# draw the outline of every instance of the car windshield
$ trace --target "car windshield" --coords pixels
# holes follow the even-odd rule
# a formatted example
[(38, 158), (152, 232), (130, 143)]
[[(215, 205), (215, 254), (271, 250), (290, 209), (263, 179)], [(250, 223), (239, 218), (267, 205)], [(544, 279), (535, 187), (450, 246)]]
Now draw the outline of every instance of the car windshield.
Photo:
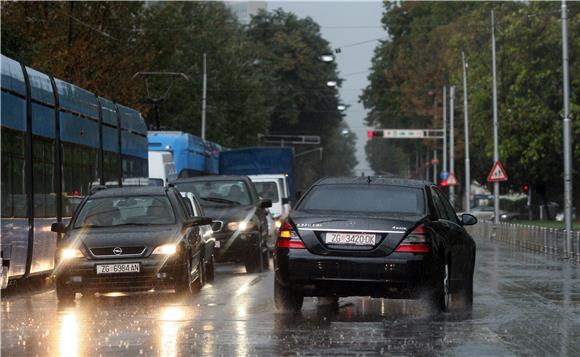
[(267, 199), (271, 199), (273, 203), (275, 203), (279, 202), (279, 198), (278, 189), (276, 182), (254, 182), (254, 184), (258, 193), (261, 198)]
[(251, 201), (247, 186), (245, 182), (241, 180), (224, 180), (222, 181), (200, 181), (192, 182), (176, 183), (176, 186), (179, 190), (189, 192), (196, 192), (201, 200), (202, 207), (203, 206), (219, 204), (238, 205), (249, 205)]
[(307, 211), (325, 211), (350, 212), (386, 215), (419, 215), (425, 212), (425, 208), (424, 199), (422, 190), (418, 189), (394, 186), (376, 185), (323, 185), (319, 186), (315, 186), (307, 195), (297, 209)]
[(129, 196), (127, 197), (112, 197), (89, 199), (82, 207), (75, 222), (75, 228), (90, 227), (108, 227), (128, 225), (162, 225), (175, 223), (175, 218), (173, 210), (168, 197), (164, 196)]

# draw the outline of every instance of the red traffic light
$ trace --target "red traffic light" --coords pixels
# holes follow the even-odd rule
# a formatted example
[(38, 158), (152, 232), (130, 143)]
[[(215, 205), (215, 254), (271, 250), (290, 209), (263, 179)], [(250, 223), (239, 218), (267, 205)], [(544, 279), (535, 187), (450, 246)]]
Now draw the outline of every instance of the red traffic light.
[(529, 191), (529, 185), (526, 184), (522, 186), (522, 190), (525, 192)]
[(442, 187), (447, 187), (448, 185), (447, 180), (442, 180), (444, 181), (441, 181), (439, 185)]
[(383, 131), (381, 130), (375, 130), (371, 131), (367, 131), (367, 135), (369, 138), (376, 137), (383, 137)]

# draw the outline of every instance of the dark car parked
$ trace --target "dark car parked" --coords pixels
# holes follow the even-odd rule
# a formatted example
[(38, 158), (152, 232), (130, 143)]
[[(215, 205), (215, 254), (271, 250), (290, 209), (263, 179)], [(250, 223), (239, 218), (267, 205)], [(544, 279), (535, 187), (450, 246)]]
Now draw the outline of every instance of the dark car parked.
[(274, 255), (275, 275), (275, 304), (279, 309), (300, 310), (305, 296), (337, 298), (347, 296), (365, 296), (395, 298), (416, 298), (426, 294), (441, 312), (448, 309), (451, 293), (457, 292), (468, 307), (472, 304), (475, 243), (463, 226), (477, 223), (476, 217), (465, 213), (459, 220), (451, 205), (438, 188), (428, 182), (378, 177), (326, 178), (314, 184), (305, 194), (280, 230)]
[(267, 245), (268, 227), (266, 216), (268, 207), (271, 207), (271, 200), (259, 198), (254, 185), (247, 176), (204, 176), (200, 177), (178, 179), (174, 183), (177, 188), (185, 192), (195, 192), (199, 198), (206, 215), (214, 220), (213, 229), (216, 240), (216, 257), (218, 261), (243, 261), (248, 272), (258, 272), (268, 268), (269, 260), (269, 254)]
[(140, 291), (154, 289), (174, 289), (179, 293), (192, 293), (202, 288), (206, 278), (214, 277), (213, 254), (214, 240), (209, 229), (201, 229), (212, 223), (210, 218), (191, 215), (180, 193), (173, 187), (127, 187), (100, 190), (85, 198), (67, 226), (63, 223), (53, 223), (52, 230), (65, 235), (58, 241), (55, 272), (57, 296), (59, 300), (73, 300), (76, 292), (87, 293), (121, 291)]

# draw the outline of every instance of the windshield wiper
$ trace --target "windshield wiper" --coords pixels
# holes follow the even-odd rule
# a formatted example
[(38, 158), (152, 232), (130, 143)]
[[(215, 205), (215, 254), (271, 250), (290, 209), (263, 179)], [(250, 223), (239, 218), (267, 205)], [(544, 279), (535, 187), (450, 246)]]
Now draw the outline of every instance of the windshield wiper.
[(213, 197), (201, 197), (202, 200), (213, 202), (229, 204), (234, 204), (239, 205), (240, 203), (238, 202), (225, 199), (221, 198)]
[(86, 225), (75, 226), (75, 228), (98, 228), (109, 227), (111, 226), (105, 225), (88, 224), (84, 224)]
[(154, 224), (157, 224), (155, 223), (143, 223), (131, 222), (127, 222), (129, 223), (124, 223), (112, 225), (109, 227), (127, 226), (146, 226)]

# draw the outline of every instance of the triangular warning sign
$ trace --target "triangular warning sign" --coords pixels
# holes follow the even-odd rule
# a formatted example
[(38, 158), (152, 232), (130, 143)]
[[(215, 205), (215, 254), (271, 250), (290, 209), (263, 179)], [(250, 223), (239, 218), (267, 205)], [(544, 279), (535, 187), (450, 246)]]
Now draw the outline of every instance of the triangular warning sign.
[(489, 182), (493, 182), (506, 181), (508, 180), (508, 176), (505, 169), (504, 168), (500, 161), (499, 160), (494, 163), (494, 164), (487, 178), (488, 183)]
[(450, 172), (447, 181), (447, 185), (450, 186), (456, 186), (457, 184), (457, 180), (455, 175), (454, 172)]

